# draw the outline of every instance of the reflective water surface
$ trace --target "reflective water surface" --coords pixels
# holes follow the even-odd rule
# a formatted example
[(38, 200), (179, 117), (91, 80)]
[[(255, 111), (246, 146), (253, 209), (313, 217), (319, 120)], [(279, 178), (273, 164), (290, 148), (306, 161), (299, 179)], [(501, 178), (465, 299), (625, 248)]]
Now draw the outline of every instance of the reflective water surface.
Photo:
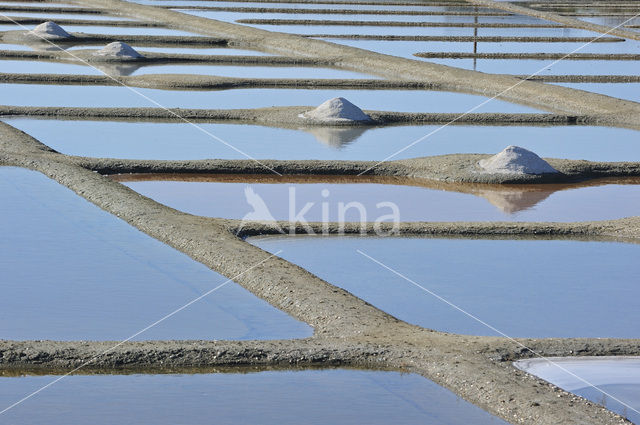
[[(417, 90), (371, 90), (299, 89), (237, 89), (222, 91), (187, 91), (135, 88), (135, 90), (120, 86), (65, 86), (30, 84), (0, 84), (0, 98), (3, 104), (35, 106), (67, 106), (102, 107), (116, 106), (131, 107), (159, 107), (141, 94), (166, 107), (203, 108), (218, 109), (250, 108), (278, 106), (318, 105), (333, 97), (345, 97), (363, 109), (409, 112), (464, 112), (485, 102), (485, 97), (461, 93)], [(474, 112), (537, 112), (536, 109), (499, 100), (494, 100), (478, 108)]]
[(634, 423), (640, 423), (640, 414), (636, 411), (640, 410), (640, 357), (615, 357), (573, 357), (523, 360), (515, 362), (516, 367), (556, 385), (566, 390), (586, 398), (624, 416)]
[[(177, 36), (181, 35), (192, 36), (197, 36), (200, 34), (196, 34), (186, 31), (155, 27), (129, 27), (86, 25), (72, 25), (66, 24), (62, 27), (68, 32), (73, 33), (75, 32), (91, 34), (111, 34), (134, 35), (164, 35)], [(9, 24), (0, 24), (0, 31), (22, 30), (31, 29), (36, 25), (28, 25), (24, 26)]]
[[(253, 220), (276, 220), (313, 222), (376, 221), (384, 217), (391, 222), (396, 208), (398, 221), (589, 221), (621, 218), (640, 215), (640, 179), (615, 179), (592, 181), (581, 184), (501, 185), (448, 184), (437, 182), (396, 178), (303, 176), (197, 175), (125, 175), (113, 176), (136, 191), (170, 207), (196, 215), (240, 219), (251, 216)], [(357, 203), (359, 207), (347, 208), (351, 203)], [(259, 200), (261, 209), (255, 205), (255, 200)]]
[[(432, 295), (436, 294), (464, 311), (512, 337), (605, 337), (638, 338), (640, 334), (640, 289), (637, 284), (640, 280), (640, 247), (635, 244), (557, 240), (498, 240), (350, 237), (298, 237), (249, 238), (250, 242), (270, 252), (283, 251), (278, 255), (302, 267), (333, 284), (339, 286), (402, 320), (425, 327), (448, 332), (479, 335), (499, 335), (491, 329)], [(375, 262), (371, 258), (394, 270), (398, 275)]]
[(640, 83), (560, 83), (560, 85), (577, 89), (594, 92), (614, 97), (633, 101), (640, 102)]
[[(67, 121), (51, 119), (3, 118), (4, 121), (26, 132), (51, 147), (65, 154), (85, 156), (142, 159), (207, 159), (211, 158), (246, 159), (241, 153), (200, 130), (213, 134), (232, 146), (254, 158), (268, 159), (381, 160), (398, 153), (390, 159), (400, 159), (456, 153), (476, 153), (495, 154), (511, 143), (527, 148), (546, 158), (584, 159), (594, 161), (640, 161), (640, 148), (636, 131), (616, 128), (571, 126), (475, 126), (451, 125), (435, 133), (437, 125), (345, 128), (313, 127), (297, 129), (266, 127), (248, 124), (219, 124), (197, 123), (198, 128), (184, 123), (89, 121)], [(406, 149), (408, 145), (421, 138), (425, 139)], [(608, 149), (602, 149), (605, 139)]]
[[(104, 72), (109, 74), (126, 75), (167, 74), (185, 74), (208, 75), (243, 78), (319, 78), (328, 79), (379, 78), (367, 74), (336, 69), (316, 67), (258, 66), (246, 66), (195, 64), (145, 64), (141, 63), (133, 64), (93, 63), (89, 65), (81, 62), (73, 63), (64, 63), (44, 61), (2, 60), (0, 63), (1, 71), (11, 73), (79, 74), (100, 75)], [(118, 69), (130, 70), (130, 72), (114, 72)]]
[(136, 340), (159, 339), (273, 339), (311, 336), (312, 328), (297, 321), (220, 275), (160, 242), (151, 238), (42, 175), (28, 170), (3, 167), (0, 171), (0, 191), (3, 201), (0, 205), (0, 243), (3, 296), (0, 300), (0, 339), (97, 340), (123, 340), (196, 298), (219, 286), (223, 286), (165, 321), (137, 336)]
[[(226, 373), (183, 375), (108, 375), (70, 376), (4, 414), (4, 419), (11, 423), (50, 424), (91, 423), (96, 425), (113, 423), (196, 424), (211, 423), (213, 417), (216, 424), (258, 423), (263, 424), (384, 424), (394, 423), (438, 425), (489, 424), (506, 424), (501, 420), (461, 399), (449, 391), (418, 375), (389, 372), (350, 370), (307, 370), (303, 371), (269, 371), (254, 373)], [(55, 376), (28, 376), (16, 378), (0, 378), (0, 409), (54, 380)]]

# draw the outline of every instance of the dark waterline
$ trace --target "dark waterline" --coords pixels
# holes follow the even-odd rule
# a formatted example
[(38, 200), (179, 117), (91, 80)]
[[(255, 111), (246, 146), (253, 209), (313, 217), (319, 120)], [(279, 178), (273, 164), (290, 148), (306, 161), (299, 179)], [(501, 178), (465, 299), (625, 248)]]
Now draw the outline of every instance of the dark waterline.
[[(566, 185), (495, 185), (445, 184), (437, 182), (404, 179), (307, 176), (287, 177), (228, 175), (141, 175), (113, 176), (132, 189), (163, 204), (191, 214), (221, 218), (318, 222), (375, 222), (386, 216), (385, 221), (433, 221), (591, 221), (623, 218), (640, 214), (640, 179), (617, 180), (613, 179)], [(264, 208), (255, 205), (254, 198), (264, 204)], [(351, 203), (357, 203), (362, 206), (347, 208)]]
[[(2, 120), (24, 131), (56, 150), (69, 155), (137, 159), (158, 159), (177, 160), (218, 158), (225, 159), (247, 159), (243, 155), (193, 126), (183, 123), (90, 121), (64, 121), (52, 119), (6, 118)], [(546, 158), (584, 159), (594, 161), (640, 161), (640, 148), (637, 131), (615, 128), (571, 126), (449, 126), (392, 158), (399, 159), (457, 153), (476, 153), (495, 154), (511, 143), (533, 151)], [(297, 130), (250, 125), (197, 123), (199, 127), (216, 136), (254, 158), (267, 159), (382, 160), (435, 130), (438, 126), (434, 125), (375, 128), (329, 128), (313, 127)], [(602, 149), (602, 140), (607, 140), (607, 150)], [(373, 107), (374, 103), (368, 103), (366, 107)]]
[(515, 363), (517, 367), (569, 391), (602, 405), (636, 423), (640, 423), (640, 393), (640, 357), (568, 357), (560, 358), (523, 360)]

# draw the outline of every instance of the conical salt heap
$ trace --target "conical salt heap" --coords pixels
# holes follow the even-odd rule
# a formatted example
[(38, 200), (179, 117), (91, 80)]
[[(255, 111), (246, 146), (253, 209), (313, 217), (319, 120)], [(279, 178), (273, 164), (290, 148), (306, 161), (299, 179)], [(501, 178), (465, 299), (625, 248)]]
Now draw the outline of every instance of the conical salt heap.
[(362, 122), (371, 121), (371, 118), (358, 107), (342, 97), (338, 97), (326, 101), (316, 108), (301, 115), (302, 117), (322, 122)]
[(125, 60), (140, 59), (145, 57), (138, 52), (127, 44), (122, 42), (113, 42), (110, 43), (100, 50), (94, 53), (94, 56), (99, 56), (106, 59), (114, 59)]
[(56, 23), (51, 21), (47, 21), (37, 26), (32, 30), (27, 33), (42, 39), (51, 40), (57, 40), (62, 39), (71, 38), (72, 36)]
[(478, 165), (487, 172), (498, 174), (530, 174), (537, 175), (551, 173), (559, 173), (551, 165), (534, 153), (521, 147), (515, 146), (509, 146), (501, 152), (489, 158), (478, 161)]

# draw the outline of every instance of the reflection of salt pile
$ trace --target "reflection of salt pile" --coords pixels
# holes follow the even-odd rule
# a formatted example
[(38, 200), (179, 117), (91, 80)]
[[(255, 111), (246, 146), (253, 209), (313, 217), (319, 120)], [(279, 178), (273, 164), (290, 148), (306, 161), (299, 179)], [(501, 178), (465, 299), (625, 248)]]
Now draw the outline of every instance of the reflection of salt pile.
[(95, 63), (94, 66), (104, 73), (108, 75), (115, 76), (129, 76), (139, 69), (145, 65), (140, 63), (131, 62), (127, 63), (111, 62), (103, 62), (101, 63)]
[(358, 107), (342, 97), (338, 97), (326, 101), (313, 110), (301, 114), (301, 117), (321, 122), (334, 123), (361, 122), (366, 122), (372, 119)]
[(496, 207), (505, 213), (512, 214), (529, 209), (533, 207), (550, 196), (555, 191), (551, 190), (546, 191), (542, 190), (529, 191), (525, 190), (478, 190), (475, 194), (484, 198)]
[(100, 50), (94, 53), (94, 56), (97, 56), (101, 58), (113, 60), (131, 60), (140, 59), (144, 57), (137, 52), (137, 51), (127, 44), (122, 42), (112, 42)]
[(367, 129), (367, 127), (349, 127), (345, 128), (327, 127), (311, 127), (303, 129), (314, 136), (321, 143), (330, 147), (340, 149), (359, 138)]
[(62, 51), (66, 50), (69, 46), (61, 45), (57, 45), (43, 41), (41, 38), (37, 40), (31, 40), (27, 43), (25, 43), (28, 47), (35, 51)]
[(61, 27), (55, 23), (51, 21), (47, 21), (37, 26), (27, 34), (32, 35), (42, 39), (51, 40), (56, 40), (70, 38), (73, 37), (68, 33)]
[(536, 175), (550, 173), (559, 173), (553, 167), (537, 155), (529, 150), (516, 146), (509, 146), (501, 152), (489, 158), (479, 161), (478, 165), (487, 172), (498, 174), (532, 174)]

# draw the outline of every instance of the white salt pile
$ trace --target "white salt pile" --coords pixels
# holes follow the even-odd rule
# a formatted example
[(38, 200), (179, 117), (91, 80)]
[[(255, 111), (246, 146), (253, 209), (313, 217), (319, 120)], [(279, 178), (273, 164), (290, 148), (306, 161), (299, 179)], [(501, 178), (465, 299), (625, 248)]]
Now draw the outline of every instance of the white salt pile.
[(73, 37), (68, 33), (61, 27), (55, 23), (51, 21), (47, 21), (37, 26), (32, 30), (27, 33), (42, 39), (51, 40), (62, 39), (69, 38)]
[(98, 56), (107, 59), (129, 60), (134, 59), (140, 59), (144, 57), (134, 49), (126, 43), (120, 42), (112, 42), (100, 50), (94, 53), (94, 56)]
[(369, 121), (372, 119), (358, 107), (342, 97), (329, 99), (313, 110), (300, 115), (301, 117), (324, 122), (364, 122)]
[(551, 165), (534, 153), (526, 149), (516, 146), (509, 146), (501, 152), (489, 158), (479, 161), (478, 165), (487, 172), (499, 174), (532, 174), (536, 175), (550, 173), (559, 173)]

